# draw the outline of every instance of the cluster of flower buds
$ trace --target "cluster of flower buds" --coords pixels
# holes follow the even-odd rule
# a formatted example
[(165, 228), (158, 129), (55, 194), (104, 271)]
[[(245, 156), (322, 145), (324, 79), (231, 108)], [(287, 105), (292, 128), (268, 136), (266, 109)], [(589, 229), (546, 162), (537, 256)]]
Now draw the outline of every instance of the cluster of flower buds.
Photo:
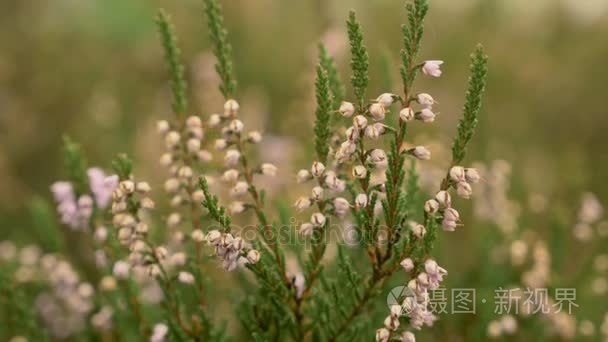
[[(350, 210), (351, 206), (347, 199), (341, 197), (337, 197), (336, 194), (343, 192), (346, 186), (346, 182), (338, 177), (334, 171), (328, 170), (322, 162), (314, 161), (310, 170), (303, 169), (298, 172), (297, 179), (300, 183), (315, 179), (319, 185), (313, 187), (310, 196), (301, 196), (295, 203), (295, 207), (301, 211), (310, 207), (316, 203), (320, 212), (313, 213), (309, 222), (303, 223), (300, 228), (300, 233), (305, 236), (311, 235), (315, 228), (319, 228), (325, 226), (327, 219), (325, 212), (332, 208), (331, 212), (338, 217), (342, 217)], [(358, 197), (358, 202), (361, 207), (367, 205), (367, 198)]]
[(112, 176), (107, 177), (101, 169), (97, 168), (90, 168), (87, 172), (91, 194), (81, 194), (78, 198), (73, 186), (70, 182), (64, 181), (59, 181), (52, 184), (51, 189), (54, 198), (57, 204), (57, 210), (61, 218), (61, 222), (76, 230), (81, 230), (89, 228), (89, 221), (95, 205), (101, 209), (106, 208), (111, 198), (111, 194), (118, 184), (118, 176)]
[(208, 244), (215, 247), (215, 253), (223, 262), (223, 267), (228, 271), (232, 271), (240, 264), (255, 264), (260, 261), (261, 256), (260, 251), (250, 248), (242, 238), (236, 237), (229, 233), (223, 233), (217, 230), (212, 230), (207, 234), (206, 239)]
[(431, 199), (425, 202), (424, 208), (425, 212), (431, 215), (436, 215), (434, 214), (439, 213), (443, 215), (442, 222), (442, 227), (444, 231), (454, 231), (459, 224), (460, 220), (460, 215), (456, 209), (452, 208), (451, 197), (448, 191), (444, 190), (440, 190), (436, 195), (434, 199)]
[(500, 319), (491, 321), (489, 322), (487, 330), (488, 336), (492, 338), (497, 338), (506, 335), (512, 335), (516, 333), (518, 327), (517, 320), (511, 315), (503, 315)]
[[(444, 276), (447, 275), (447, 271), (441, 267), (432, 259), (427, 259), (424, 264), (424, 271), (419, 273), (416, 278), (412, 279), (408, 282), (408, 287), (414, 295), (406, 298), (402, 305), (406, 314), (410, 319), (410, 325), (415, 329), (420, 329), (424, 324), (431, 326), (436, 319), (432, 312), (428, 311), (428, 304), (429, 300), (428, 291), (437, 289), (442, 281)], [(406, 262), (402, 262), (407, 271), (406, 266), (411, 266)]]
[(96, 329), (102, 331), (109, 331), (112, 327), (112, 320), (114, 313), (112, 307), (107, 305), (103, 305), (99, 311), (92, 315), (90, 321), (92, 326)]
[(112, 206), (111, 210), (113, 215), (112, 223), (118, 230), (118, 238), (121, 244), (130, 248), (134, 252), (138, 253), (142, 248), (143, 241), (140, 241), (140, 237), (145, 236), (148, 232), (148, 225), (141, 220), (141, 209), (154, 209), (154, 202), (147, 196), (150, 190), (149, 184), (145, 182), (138, 182), (128, 179), (120, 182), (118, 187), (114, 191), (112, 195)]
[[(236, 100), (230, 99), (225, 102), (223, 115), (215, 114), (211, 115), (209, 122), (210, 127), (216, 127), (222, 125), (221, 132), (221, 138), (216, 139), (215, 144), (215, 149), (219, 151), (224, 151), (224, 159), (225, 170), (221, 177), (224, 182), (230, 185), (230, 195), (236, 199), (245, 196), (250, 190), (251, 185), (246, 181), (252, 179), (254, 173), (270, 176), (275, 176), (277, 171), (277, 167), (270, 163), (263, 163), (253, 170), (250, 170), (242, 160), (247, 157), (242, 154), (244, 143), (257, 144), (262, 141), (262, 134), (257, 131), (244, 132), (244, 123), (238, 118), (238, 114), (240, 106)], [(228, 207), (232, 214), (236, 214), (244, 212), (248, 206), (240, 200), (235, 200)]]

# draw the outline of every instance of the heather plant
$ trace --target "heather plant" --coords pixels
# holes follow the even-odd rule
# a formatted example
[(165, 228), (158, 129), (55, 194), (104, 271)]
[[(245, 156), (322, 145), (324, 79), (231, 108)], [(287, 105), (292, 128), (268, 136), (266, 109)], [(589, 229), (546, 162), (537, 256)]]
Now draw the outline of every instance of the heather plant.
[[(415, 333), (433, 326), (438, 318), (430, 307), (429, 292), (438, 289), (448, 274), (433, 250), (438, 239), (448, 239), (464, 225), (457, 208), (458, 198), (469, 199), (482, 174), (479, 168), (466, 166), (467, 147), (474, 136), (486, 83), (487, 59), (480, 44), (471, 55), (470, 75), (462, 112), (442, 178), (436, 180), (438, 187), (429, 193), (419, 187), (420, 165), (431, 158), (431, 152), (410, 133), (441, 118), (437, 99), (415, 86), (417, 77), (441, 78), (443, 60), (424, 60), (422, 46), (428, 2), (416, 0), (406, 5), (406, 22), (403, 26), (400, 68), (401, 89), (383, 89), (378, 97), (369, 95), (369, 58), (363, 28), (352, 11), (346, 21), (351, 57), (350, 93), (342, 82), (336, 62), (321, 44), (315, 72), (315, 120), (312, 132), (310, 162), (295, 175), (285, 174), (274, 165), (263, 161), (265, 151), (257, 149), (264, 137), (259, 131), (248, 129), (240, 114), (247, 110), (239, 101), (228, 33), (224, 26), (222, 10), (217, 0), (204, 0), (204, 10), (224, 103), (218, 114), (196, 115), (188, 108), (186, 73), (170, 17), (161, 9), (156, 20), (169, 75), (173, 114), (156, 122), (165, 148), (158, 163), (168, 172), (160, 195), (136, 172), (131, 157), (119, 153), (112, 162), (112, 171), (89, 166), (83, 149), (71, 139), (64, 138), (66, 180), (51, 185), (58, 218), (66, 232), (62, 240), (48, 230), (55, 226), (43, 201), (31, 207), (32, 214), (44, 237), (41, 247), (32, 245), (19, 248), (7, 240), (0, 245), (0, 290), (3, 307), (1, 335), (14, 340), (77, 339), (174, 341), (220, 341), (241, 338), (258, 341), (348, 341), (352, 340), (415, 341)], [(523, 274), (521, 282), (533, 288), (547, 285), (548, 250), (542, 241), (525, 241), (507, 234), (513, 260), (523, 258), (521, 250), (534, 246), (532, 269)], [(269, 198), (260, 178), (281, 177), (310, 188), (308, 193), (293, 199), (294, 206), (286, 206), (282, 200)], [(517, 323), (512, 316), (481, 322), (491, 337), (515, 333)], [(406, 294), (387, 308), (383, 295), (390, 284), (405, 284)], [(593, 209), (584, 209), (576, 236), (587, 237)], [(227, 287), (239, 287), (243, 291), (235, 298), (217, 299), (228, 292)], [(561, 316), (552, 320), (558, 330), (566, 319)], [(80, 260), (70, 255), (84, 251), (89, 256)], [(231, 314), (219, 309), (217, 302), (230, 307)], [(78, 239), (84, 246), (65, 246)], [(606, 259), (595, 262), (605, 271)]]

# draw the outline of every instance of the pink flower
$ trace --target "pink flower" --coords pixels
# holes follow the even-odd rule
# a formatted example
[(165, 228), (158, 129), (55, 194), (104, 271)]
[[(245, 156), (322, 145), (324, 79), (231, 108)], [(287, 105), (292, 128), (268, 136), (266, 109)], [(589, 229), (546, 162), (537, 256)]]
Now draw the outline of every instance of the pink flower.
[(440, 77), (442, 73), (440, 67), (444, 62), (440, 60), (428, 60), (430, 61), (426, 61), (422, 67), (422, 70), (424, 74), (434, 77)]
[(87, 174), (89, 179), (89, 184), (92, 192), (95, 198), (95, 201), (98, 207), (103, 209), (103, 208), (107, 207), (111, 200), (112, 193), (117, 186), (118, 186), (119, 180), (118, 176), (115, 175), (107, 177), (103, 170), (99, 168), (91, 168), (87, 170)]

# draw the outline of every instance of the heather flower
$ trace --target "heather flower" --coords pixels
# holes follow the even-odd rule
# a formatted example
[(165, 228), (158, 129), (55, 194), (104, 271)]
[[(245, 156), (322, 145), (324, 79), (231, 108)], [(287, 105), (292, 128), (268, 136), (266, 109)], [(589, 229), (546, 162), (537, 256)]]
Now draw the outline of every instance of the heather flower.
[(351, 117), (355, 111), (355, 108), (353, 104), (349, 102), (342, 102), (339, 109), (339, 113), (344, 117)]
[(435, 101), (431, 95), (425, 93), (421, 93), (417, 95), (417, 99), (418, 103), (426, 108), (430, 108), (434, 105)]
[(99, 168), (89, 168), (87, 172), (90, 187), (95, 199), (97, 206), (102, 209), (107, 207), (111, 201), (112, 193), (118, 184), (118, 176), (114, 175), (108, 176)]
[(424, 63), (422, 67), (422, 70), (425, 75), (428, 75), (434, 77), (440, 77), (442, 73), (440, 67), (444, 62), (440, 60), (429, 60)]
[(405, 107), (400, 111), (399, 116), (400, 120), (404, 122), (408, 122), (413, 120), (415, 118), (415, 114), (414, 110), (410, 107)]
[(394, 100), (394, 97), (395, 95), (388, 93), (382, 93), (376, 100), (376, 102), (382, 106), (382, 107), (387, 108), (391, 106)]
[(430, 108), (423, 108), (420, 112), (417, 118), (425, 123), (430, 123), (434, 122), (436, 115)]
[(377, 121), (384, 120), (385, 116), (385, 106), (379, 103), (375, 103), (370, 106), (369, 110), (371, 115), (373, 119)]

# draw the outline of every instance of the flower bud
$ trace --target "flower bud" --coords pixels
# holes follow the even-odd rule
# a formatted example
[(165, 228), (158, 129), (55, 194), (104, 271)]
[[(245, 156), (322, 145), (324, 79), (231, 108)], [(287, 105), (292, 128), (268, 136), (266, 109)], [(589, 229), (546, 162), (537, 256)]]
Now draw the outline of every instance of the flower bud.
[(214, 148), (219, 151), (225, 150), (226, 149), (228, 145), (225, 139), (216, 139), (214, 143)]
[(404, 331), (401, 337), (401, 342), (416, 342), (416, 339), (414, 334), (413, 333), (409, 331)]
[(395, 331), (393, 330), (397, 330), (400, 324), (398, 317), (394, 317), (391, 315), (388, 315), (384, 321), (384, 324), (386, 328)]
[(178, 169), (178, 177), (182, 178), (183, 179), (188, 179), (192, 177), (193, 176), (193, 172), (191, 167), (187, 166), (183, 166)]
[(230, 130), (234, 133), (239, 133), (243, 130), (244, 126), (243, 122), (237, 119), (233, 120), (232, 120), (229, 125)]
[(423, 63), (422, 70), (425, 75), (426, 75), (434, 77), (440, 77), (442, 73), (440, 67), (444, 62), (440, 60), (430, 60)]
[(385, 116), (385, 107), (378, 103), (373, 103), (369, 108), (370, 113), (374, 120), (378, 121), (383, 120), (384, 120)]
[(302, 183), (312, 179), (312, 176), (309, 171), (305, 169), (302, 169), (298, 171), (297, 176), (297, 181), (298, 183)]
[(326, 217), (321, 213), (317, 213), (319, 212), (315, 213), (311, 216), (311, 223), (314, 225), (312, 226), (320, 227), (324, 225), (326, 221)]
[(200, 203), (205, 200), (205, 196), (203, 191), (201, 190), (197, 190), (192, 193), (192, 200), (197, 203)]
[(342, 102), (339, 108), (339, 113), (344, 117), (350, 117), (354, 114), (355, 110), (355, 108), (353, 104), (349, 102), (344, 102), (346, 101)]
[(366, 178), (367, 174), (367, 169), (362, 165), (358, 165), (352, 168), (352, 174), (355, 178), (362, 179)]
[(189, 128), (194, 128), (201, 127), (202, 125), (202, 123), (201, 118), (195, 115), (190, 115), (186, 120), (186, 126)]
[(467, 182), (475, 184), (475, 183), (479, 182), (479, 181), (481, 178), (478, 172), (475, 168), (466, 168), (465, 171), (465, 177)]
[(221, 179), (225, 182), (231, 182), (229, 183), (235, 182), (238, 178), (239, 174), (238, 170), (234, 169), (229, 169), (223, 172)]
[(165, 120), (159, 120), (158, 122), (157, 120), (157, 125), (156, 125), (158, 133), (162, 134), (166, 134), (170, 129), (170, 124)]
[(163, 260), (167, 257), (168, 253), (167, 249), (163, 246), (160, 246), (155, 249), (155, 254), (158, 259)]
[(416, 147), (410, 150), (410, 153), (416, 157), (417, 159), (424, 160), (428, 160), (431, 158), (431, 154), (429, 150), (426, 147), (422, 146), (416, 146)]
[(375, 339), (376, 337), (376, 342), (388, 342), (390, 336), (390, 332), (386, 328), (383, 328), (376, 330), (376, 334)]
[(195, 138), (192, 138), (187, 141), (187, 148), (190, 153), (196, 153), (200, 150), (201, 144), (200, 140), (199, 140)]
[(325, 169), (325, 166), (320, 162), (316, 161), (314, 162), (313, 163), (311, 169), (311, 174), (315, 177), (321, 177)]
[(135, 190), (135, 184), (133, 181), (129, 180), (125, 180), (120, 182), (119, 186), (121, 190), (122, 191), (126, 194), (129, 194), (134, 192)]
[(450, 221), (454, 221), (458, 222), (459, 220), (459, 215), (458, 211), (452, 208), (446, 208), (446, 209), (444, 212), (444, 219), (446, 219)]
[(250, 133), (249, 131), (247, 138), (249, 142), (256, 144), (261, 142), (263, 138), (261, 133), (257, 131), (251, 131)]
[(247, 253), (247, 259), (251, 264), (255, 264), (258, 263), (261, 257), (261, 253), (258, 250), (252, 249)]
[(465, 182), (459, 182), (456, 187), (457, 191), (457, 194), (461, 197), (467, 199), (469, 199), (472, 194), (472, 189), (469, 183)]
[(228, 167), (234, 167), (238, 162), (241, 156), (240, 152), (237, 150), (232, 149), (227, 151), (224, 158), (224, 162), (227, 168)]
[(166, 167), (170, 167), (173, 162), (173, 157), (171, 153), (166, 153), (162, 154), (160, 159), (159, 161), (161, 166)]
[(381, 168), (386, 167), (388, 164), (386, 153), (381, 149), (375, 149), (370, 153), (369, 157), (370, 161), (375, 164), (376, 167)]
[(180, 271), (178, 275), (178, 281), (184, 284), (193, 284), (195, 280), (194, 276), (191, 273), (183, 271)]
[(356, 208), (363, 208), (367, 206), (368, 198), (366, 194), (364, 193), (360, 193), (362, 194), (358, 194), (355, 199), (355, 204)]
[(272, 176), (272, 177), (276, 176), (277, 171), (277, 167), (273, 164), (269, 163), (263, 163), (260, 167), (261, 173), (264, 175), (268, 176)]
[(150, 198), (149, 197), (145, 197), (140, 200), (140, 204), (143, 209), (154, 209), (155, 205), (154, 201)]
[(338, 217), (342, 217), (347, 213), (350, 208), (350, 206), (349, 201), (342, 197), (338, 197), (336, 198), (335, 198), (333, 203), (334, 205), (334, 209), (335, 213)]
[(209, 118), (208, 123), (209, 127), (215, 127), (219, 125), (221, 121), (221, 119), (220, 115), (216, 114), (212, 114)]
[(126, 279), (129, 275), (130, 270), (130, 266), (127, 262), (120, 260), (114, 264), (113, 269), (113, 273), (116, 278), (121, 279)]
[(461, 182), (465, 181), (465, 170), (463, 167), (459, 166), (453, 166), (449, 171), (449, 175), (451, 180), (455, 182)]
[(385, 108), (387, 108), (391, 106), (394, 100), (394, 96), (396, 95), (389, 93), (382, 93), (376, 100), (376, 102)]
[(230, 213), (234, 214), (238, 214), (244, 212), (246, 208), (243, 202), (237, 201), (235, 201), (230, 204), (228, 210), (229, 208)]
[(426, 228), (421, 224), (414, 224), (412, 227), (413, 235), (419, 239), (422, 239), (426, 233)]
[(181, 137), (179, 133), (175, 131), (169, 131), (165, 137), (165, 141), (166, 147), (170, 149), (174, 148), (179, 144)]
[(366, 117), (362, 115), (358, 115), (354, 117), (353, 121), (353, 125), (355, 128), (360, 130), (365, 128), (367, 125), (367, 118), (364, 118)]
[(249, 185), (247, 182), (243, 181), (238, 181), (232, 189), (231, 191), (231, 195), (235, 197), (241, 196), (248, 192), (248, 188), (249, 190)]
[(436, 115), (430, 108), (423, 108), (418, 116), (418, 120), (419, 119), (425, 123), (429, 123), (434, 122)]
[(399, 116), (401, 121), (406, 122), (412, 121), (415, 117), (415, 113), (413, 109), (410, 107), (405, 107), (400, 111)]
[(303, 236), (309, 236), (312, 234), (314, 227), (311, 223), (305, 223), (301, 225), (299, 231)]
[(321, 200), (323, 198), (323, 194), (324, 192), (323, 188), (319, 186), (315, 186), (312, 190), (312, 198), (317, 201)]
[(438, 201), (433, 199), (432, 199), (425, 201), (424, 210), (429, 214), (435, 214), (438, 210), (440, 205)]
[(170, 258), (169, 263), (174, 266), (182, 266), (186, 264), (187, 258), (186, 254), (182, 252), (180, 252), (173, 254)]
[(217, 230), (213, 230), (207, 233), (206, 239), (209, 245), (218, 245), (222, 237), (222, 233)]
[(137, 192), (144, 194), (148, 193), (151, 189), (149, 183), (145, 182), (138, 182), (135, 187)]
[(450, 207), (451, 207), (451, 197), (449, 193), (447, 191), (443, 190), (441, 191), (440, 191), (436, 194), (435, 198), (440, 205), (445, 208)]
[(406, 272), (409, 272), (413, 270), (414, 268), (414, 264), (412, 259), (410, 258), (404, 258), (400, 263), (400, 265), (404, 268)]
[(431, 95), (430, 95), (426, 93), (421, 93), (417, 95), (417, 100), (419, 103), (421, 105), (427, 108), (429, 108), (433, 106), (435, 102)]
[(236, 116), (240, 107), (238, 102), (234, 99), (230, 99), (225, 102), (224, 107), (224, 116), (227, 117), (232, 117)]
[(310, 207), (312, 204), (310, 198), (306, 197), (301, 197), (295, 202), (294, 206), (300, 211)]

